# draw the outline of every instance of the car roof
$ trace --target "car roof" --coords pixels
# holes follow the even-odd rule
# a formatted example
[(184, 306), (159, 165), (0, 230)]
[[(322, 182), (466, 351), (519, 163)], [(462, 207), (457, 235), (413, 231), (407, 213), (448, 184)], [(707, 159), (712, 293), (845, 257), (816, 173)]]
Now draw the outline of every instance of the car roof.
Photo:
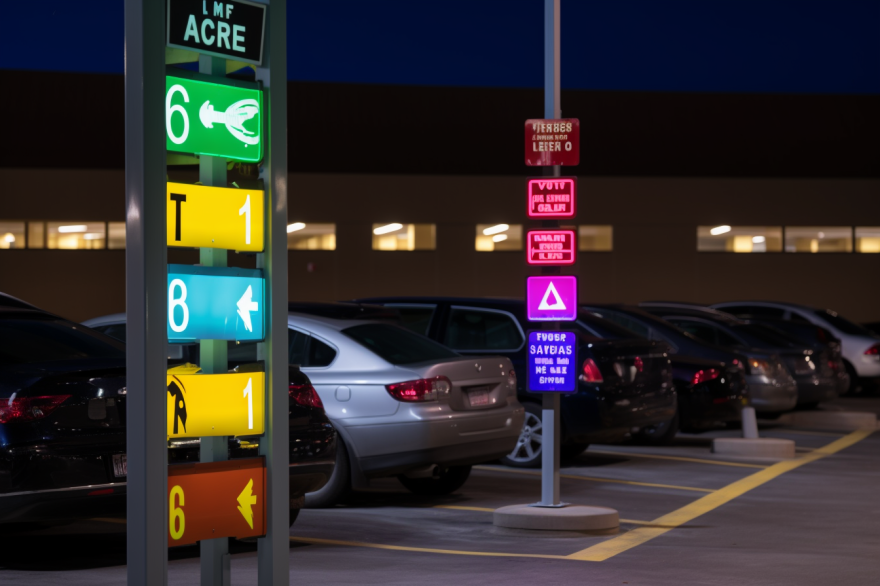
[(400, 315), (398, 311), (381, 305), (353, 302), (289, 302), (288, 311), (294, 313), (311, 315), (340, 320), (368, 319), (375, 320), (381, 320), (385, 319), (399, 321)]
[(639, 303), (639, 307), (648, 308), (654, 308), (662, 310), (667, 310), (676, 316), (701, 318), (729, 325), (740, 325), (747, 322), (732, 315), (713, 308), (693, 304), (677, 303), (651, 302)]
[(0, 292), (0, 307), (6, 307), (30, 309), (39, 310), (39, 308), (22, 300), (7, 294)]
[(730, 301), (713, 304), (712, 307), (719, 307), (735, 305), (747, 305), (764, 306), (786, 308), (794, 308), (810, 312), (814, 311), (819, 308), (806, 305), (788, 302), (784, 302), (764, 300), (748, 300), (746, 301)]

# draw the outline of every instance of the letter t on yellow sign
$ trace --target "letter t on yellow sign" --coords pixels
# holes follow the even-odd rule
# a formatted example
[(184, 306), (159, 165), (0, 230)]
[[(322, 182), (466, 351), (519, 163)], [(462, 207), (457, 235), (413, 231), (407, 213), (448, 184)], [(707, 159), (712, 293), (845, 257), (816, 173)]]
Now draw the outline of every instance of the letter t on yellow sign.
[(239, 189), (203, 186), (177, 183), (167, 183), (166, 217), (167, 221), (167, 247), (213, 248), (252, 252), (262, 252), (264, 248), (264, 192), (260, 190)]

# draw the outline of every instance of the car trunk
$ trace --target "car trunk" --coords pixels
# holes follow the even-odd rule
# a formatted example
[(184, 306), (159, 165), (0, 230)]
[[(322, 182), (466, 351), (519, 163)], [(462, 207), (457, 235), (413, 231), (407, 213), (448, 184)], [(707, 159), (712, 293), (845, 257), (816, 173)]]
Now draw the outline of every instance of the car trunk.
[(417, 374), (419, 378), (428, 379), (443, 375), (451, 380), (452, 387), (448, 396), (439, 400), (449, 404), (450, 408), (456, 411), (475, 411), (491, 409), (506, 406), (508, 394), (515, 393), (515, 389), (508, 387), (508, 379), (512, 367), (508, 359), (499, 357), (465, 357), (458, 359), (454, 359), (422, 365), (407, 365), (406, 368)]
[(625, 340), (605, 340), (594, 342), (581, 348), (579, 360), (582, 361), (591, 355), (603, 377), (603, 384), (598, 386), (599, 392), (621, 396), (638, 396), (649, 399), (671, 386), (671, 369), (665, 344), (641, 339), (629, 339)]

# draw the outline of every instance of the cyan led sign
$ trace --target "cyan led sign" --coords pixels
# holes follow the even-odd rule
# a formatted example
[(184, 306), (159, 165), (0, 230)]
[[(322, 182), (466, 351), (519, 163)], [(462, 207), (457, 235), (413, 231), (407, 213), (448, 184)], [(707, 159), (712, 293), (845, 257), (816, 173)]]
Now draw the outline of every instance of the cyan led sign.
[(168, 301), (167, 334), (170, 342), (190, 342), (207, 339), (247, 341), (262, 341), (264, 337), (264, 280), (260, 270), (180, 265), (168, 265), (167, 287)]

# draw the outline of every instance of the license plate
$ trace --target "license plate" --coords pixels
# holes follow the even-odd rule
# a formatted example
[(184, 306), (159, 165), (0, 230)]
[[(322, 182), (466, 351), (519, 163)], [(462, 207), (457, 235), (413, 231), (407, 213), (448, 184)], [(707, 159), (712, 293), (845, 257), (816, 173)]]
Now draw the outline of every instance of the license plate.
[(486, 390), (476, 390), (468, 392), (468, 397), (470, 406), (474, 407), (487, 405), (489, 404), (490, 392)]
[(127, 477), (127, 465), (126, 454), (117, 454), (112, 456), (112, 460), (114, 473), (115, 477)]

